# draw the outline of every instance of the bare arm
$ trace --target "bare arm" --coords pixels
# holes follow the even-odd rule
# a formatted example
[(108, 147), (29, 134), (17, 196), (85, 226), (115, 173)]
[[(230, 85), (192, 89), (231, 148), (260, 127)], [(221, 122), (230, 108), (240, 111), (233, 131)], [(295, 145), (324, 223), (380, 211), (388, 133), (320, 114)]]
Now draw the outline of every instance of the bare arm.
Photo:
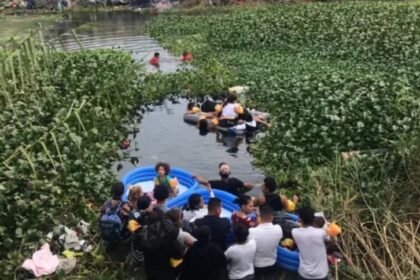
[(258, 197), (253, 197), (254, 206), (261, 206), (261, 205), (265, 204), (266, 201), (264, 196), (263, 195)]
[(251, 189), (255, 186), (251, 183), (244, 183), (244, 188), (249, 190), (250, 189)]
[(210, 186), (210, 185), (209, 181), (202, 176), (200, 175), (194, 175), (193, 178), (197, 180), (199, 183), (208, 187)]
[(267, 122), (266, 121), (264, 118), (258, 116), (254, 116), (254, 120), (258, 123), (259, 123), (267, 127), (272, 127), (270, 126), (272, 125)]
[(286, 196), (282, 195), (280, 195), (280, 199), (283, 207), (283, 209), (288, 209), (288, 200)]

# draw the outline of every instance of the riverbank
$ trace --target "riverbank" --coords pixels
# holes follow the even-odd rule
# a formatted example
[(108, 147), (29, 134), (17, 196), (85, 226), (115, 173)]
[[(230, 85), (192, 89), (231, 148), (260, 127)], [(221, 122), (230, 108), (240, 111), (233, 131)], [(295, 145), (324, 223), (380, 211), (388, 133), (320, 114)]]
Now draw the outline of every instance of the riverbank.
[[(415, 252), (420, 249), (420, 241), (414, 237), (418, 234), (419, 208), (415, 205), (420, 198), (418, 174), (419, 162), (415, 155), (419, 145), (419, 77), (416, 72), (420, 46), (414, 38), (419, 36), (417, 29), (419, 6), (416, 2), (406, 3), (345, 3), (286, 5), (247, 7), (224, 7), (220, 9), (176, 11), (160, 16), (149, 26), (149, 33), (175, 54), (187, 50), (193, 52), (196, 71), (184, 73), (164, 83), (180, 89), (186, 88), (195, 93), (215, 93), (229, 85), (242, 84), (251, 88), (247, 106), (258, 106), (272, 113), (273, 127), (253, 149), (256, 162), (267, 174), (274, 175), (281, 181), (288, 179), (297, 182), (300, 187), (286, 192), (297, 192), (303, 200), (301, 204), (311, 204), (331, 218), (339, 221), (344, 230), (340, 245), (345, 261), (340, 267), (340, 274), (346, 279), (414, 279), (419, 272), (415, 264), (419, 262)], [(387, 244), (386, 248), (376, 243), (375, 239)]]
[[(315, 4), (256, 7), (225, 7), (208, 10), (169, 12), (160, 16), (149, 26), (149, 31), (177, 56), (187, 49), (194, 54), (194, 70), (163, 75), (144, 75), (129, 55), (114, 51), (86, 51), (62, 54), (52, 51), (47, 57), (39, 44), (31, 53), (15, 52), (14, 61), (16, 68), (6, 66), (0, 77), (0, 91), (6, 98), (2, 99), (2, 133), (0, 197), (0, 230), (1, 272), (5, 279), (22, 277), (19, 266), (38, 246), (53, 226), (64, 222), (72, 227), (82, 218), (92, 223), (91, 240), (95, 246), (93, 252), (80, 258), (76, 270), (67, 278), (126, 279), (142, 277), (141, 267), (129, 262), (123, 264), (110, 260), (100, 246), (96, 225), (98, 209), (107, 196), (110, 184), (115, 179), (108, 168), (120, 157), (117, 152), (122, 136), (130, 133), (120, 124), (131, 123), (138, 107), (178, 91), (190, 96), (216, 94), (232, 85), (247, 84), (252, 88), (246, 105), (257, 105), (273, 114), (273, 128), (259, 144), (253, 147), (257, 165), (281, 181), (292, 179), (300, 185), (295, 191), (303, 198), (300, 205), (311, 204), (339, 223), (345, 231), (339, 241), (344, 258), (340, 270), (341, 279), (416, 279), (418, 268), (419, 175), (419, 143), (416, 138), (419, 118), (418, 108), (419, 77), (417, 73), (419, 58), (418, 31), (418, 8), (410, 4), (378, 3), (353, 3), (349, 4)], [(340, 152), (359, 151), (356, 156), (342, 158)], [(19, 57), (29, 64), (20, 64)]]

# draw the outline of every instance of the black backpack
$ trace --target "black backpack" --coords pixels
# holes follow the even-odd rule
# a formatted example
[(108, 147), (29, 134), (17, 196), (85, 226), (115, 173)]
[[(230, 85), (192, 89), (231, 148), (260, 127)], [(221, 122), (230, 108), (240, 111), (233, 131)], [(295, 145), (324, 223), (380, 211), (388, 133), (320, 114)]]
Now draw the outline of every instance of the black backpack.
[(106, 206), (105, 213), (101, 217), (100, 222), (100, 226), (101, 236), (103, 240), (111, 242), (114, 241), (118, 241), (122, 239), (122, 232), (124, 226), (119, 215), (121, 208), (121, 203), (112, 208), (112, 202), (108, 202), (110, 203)]
[(169, 217), (168, 218), (160, 208), (156, 207), (153, 210), (156, 215), (157, 219), (149, 219), (148, 224), (143, 225), (137, 233), (136, 231), (136, 238), (137, 248), (141, 250), (154, 250), (158, 249), (174, 244), (179, 234), (179, 230)]

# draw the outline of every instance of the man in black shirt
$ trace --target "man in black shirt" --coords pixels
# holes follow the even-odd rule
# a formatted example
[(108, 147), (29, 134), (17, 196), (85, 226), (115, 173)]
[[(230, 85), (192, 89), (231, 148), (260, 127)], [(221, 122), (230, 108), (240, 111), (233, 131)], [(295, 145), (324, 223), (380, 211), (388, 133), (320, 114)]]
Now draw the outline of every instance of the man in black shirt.
[(216, 244), (220, 246), (220, 247), (224, 252), (227, 248), (227, 239), (228, 235), (231, 231), (231, 226), (230, 221), (226, 218), (221, 218), (220, 215), (222, 211), (222, 206), (220, 198), (210, 198), (208, 205), (208, 215), (202, 218), (195, 221), (196, 226), (199, 227), (205, 225), (209, 227), (211, 231), (211, 241)]
[(226, 163), (223, 162), (219, 164), (219, 174), (221, 178), (220, 180), (207, 180), (201, 176), (195, 176), (195, 177), (199, 183), (212, 188), (217, 189), (228, 192), (236, 196), (243, 194), (244, 192), (253, 188), (253, 184), (245, 183), (238, 179), (233, 177), (230, 178), (230, 166)]

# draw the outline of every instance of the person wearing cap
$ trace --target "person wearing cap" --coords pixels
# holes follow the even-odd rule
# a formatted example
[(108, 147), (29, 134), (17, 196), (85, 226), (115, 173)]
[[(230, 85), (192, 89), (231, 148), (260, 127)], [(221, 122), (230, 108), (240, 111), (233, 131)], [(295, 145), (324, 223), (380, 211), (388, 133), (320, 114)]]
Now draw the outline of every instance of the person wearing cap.
[(223, 162), (219, 164), (219, 170), (220, 180), (207, 180), (203, 177), (199, 175), (198, 176), (194, 176), (200, 184), (211, 187), (211, 188), (225, 191), (237, 196), (253, 188), (253, 185), (249, 183), (245, 183), (242, 181), (234, 177), (230, 177), (231, 171), (230, 167), (227, 163)]

